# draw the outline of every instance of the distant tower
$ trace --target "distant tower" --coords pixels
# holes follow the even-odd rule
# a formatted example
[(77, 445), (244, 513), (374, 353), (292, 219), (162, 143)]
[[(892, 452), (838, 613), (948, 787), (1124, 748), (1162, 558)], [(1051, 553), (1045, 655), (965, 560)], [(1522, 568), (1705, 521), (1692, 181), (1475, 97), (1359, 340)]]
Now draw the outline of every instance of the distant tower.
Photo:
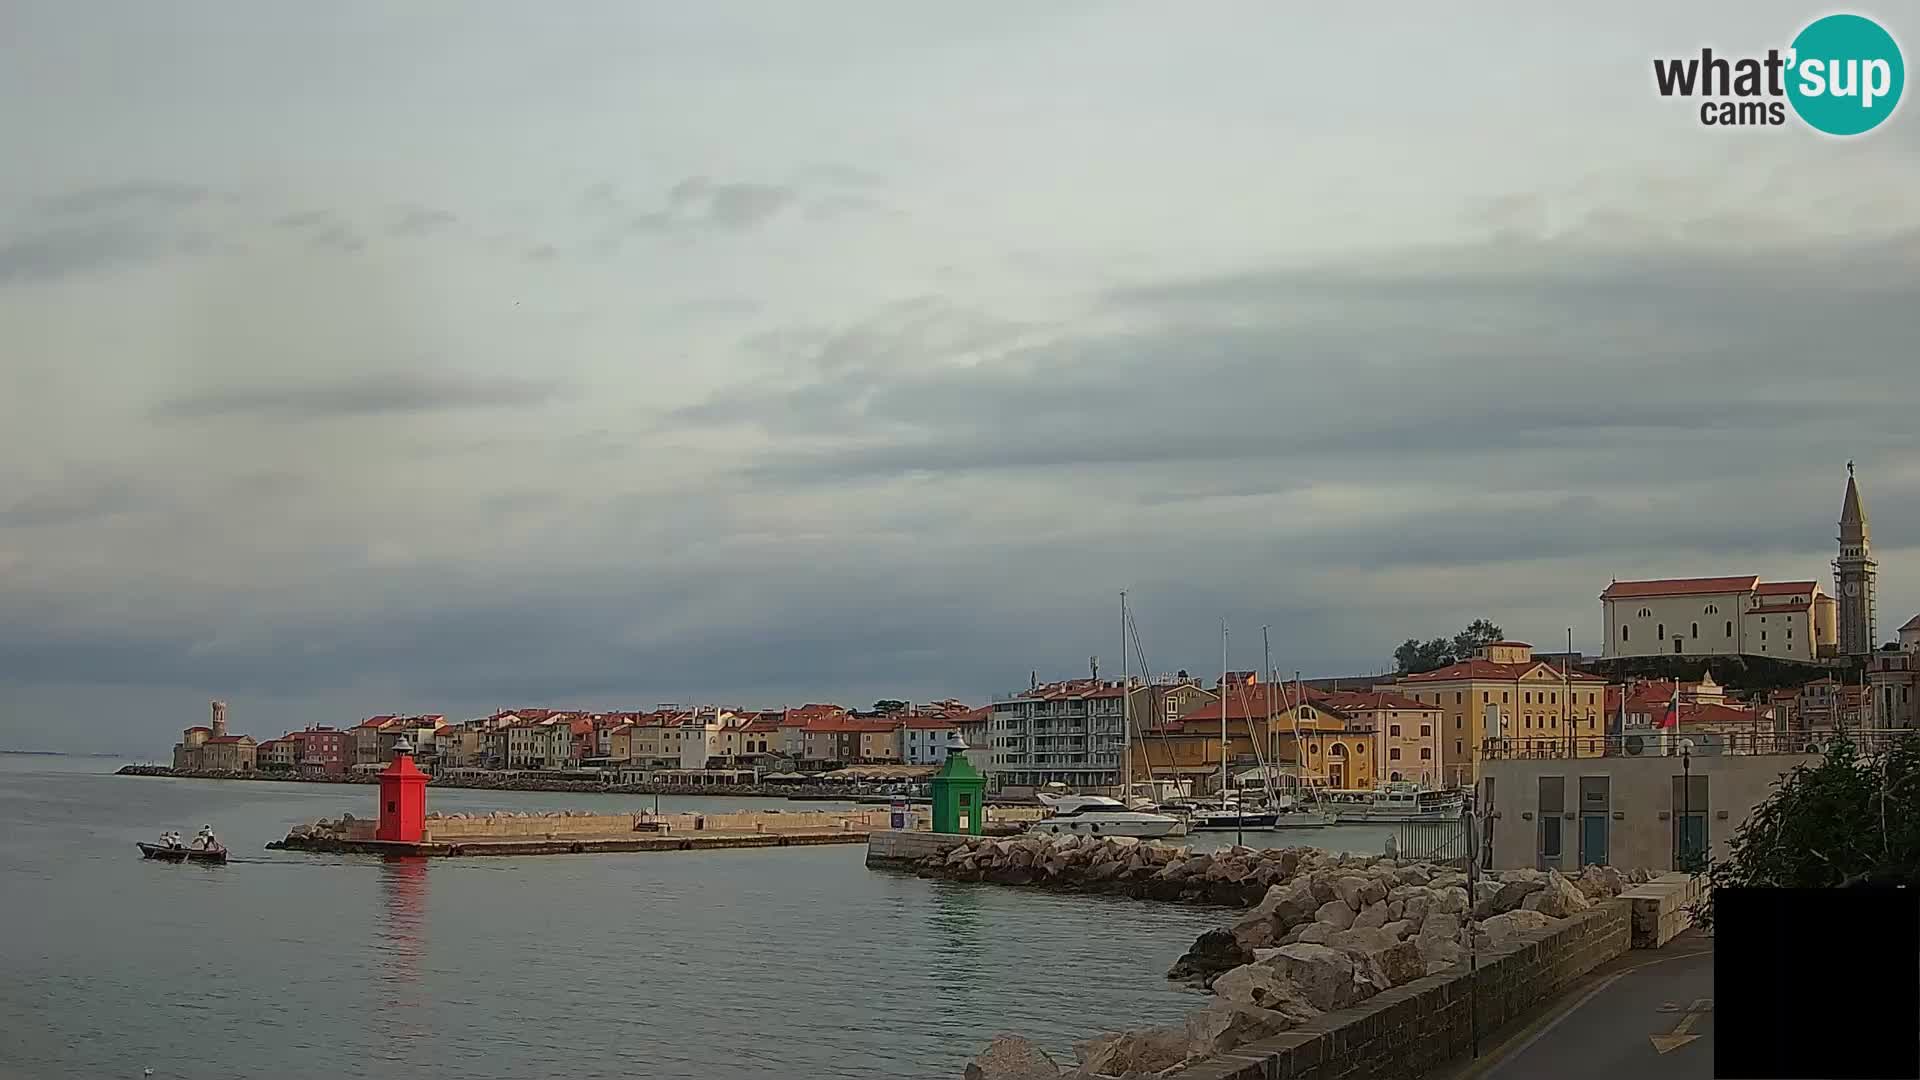
[(216, 700), (211, 702), (212, 725), (212, 734), (216, 737), (226, 736), (226, 703)]
[(1847, 656), (1865, 656), (1875, 648), (1875, 588), (1877, 569), (1871, 551), (1869, 520), (1854, 478), (1854, 462), (1848, 461), (1849, 475), (1839, 525), (1839, 556), (1834, 562), (1838, 616), (1838, 643), (1840, 654)]

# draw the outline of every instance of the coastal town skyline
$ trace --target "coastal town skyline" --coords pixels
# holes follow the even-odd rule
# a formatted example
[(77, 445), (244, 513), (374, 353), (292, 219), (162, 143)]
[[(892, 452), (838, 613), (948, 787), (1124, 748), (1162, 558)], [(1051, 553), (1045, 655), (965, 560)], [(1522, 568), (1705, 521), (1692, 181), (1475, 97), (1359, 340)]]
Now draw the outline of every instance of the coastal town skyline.
[[(1443, 9), (1406, 11), (1385, 40), (1366, 13), (1243, 6), (1229, 19), (1152, 6), (927, 11), (850, 0), (842, 20), (779, 5), (723, 11), (584, 4), (570, 21), (363, 7), (247, 13), (36, 5), (11, 26), (34, 48), (0, 71), (0, 122), (17, 135), (15, 167), (0, 179), (0, 319), (0, 746), (136, 750), (216, 697), (289, 728), (393, 709), (475, 715), (520, 702), (625, 708), (660, 701), (972, 700), (1119, 661), (1115, 594), (1129, 591), (1155, 669), (1211, 668), (1223, 617), (1242, 667), (1269, 625), (1277, 667), (1333, 676), (1379, 671), (1398, 643), (1487, 617), (1542, 649), (1599, 649), (1598, 594), (1610, 579), (1734, 574), (1829, 583), (1838, 487), (1854, 459), (1875, 514), (1883, 630), (1920, 606), (1920, 474), (1906, 460), (1920, 127), (1902, 121), (1849, 141), (1779, 131), (1708, 132), (1651, 86), (1648, 58), (1779, 42), (1806, 14), (1785, 2), (1674, 12), (1648, 4), (1529, 12), (1474, 38), (1493, 66), (1432, 48), (1460, 28)], [(1352, 87), (1351, 41), (1369, 40), (1376, 69)]]

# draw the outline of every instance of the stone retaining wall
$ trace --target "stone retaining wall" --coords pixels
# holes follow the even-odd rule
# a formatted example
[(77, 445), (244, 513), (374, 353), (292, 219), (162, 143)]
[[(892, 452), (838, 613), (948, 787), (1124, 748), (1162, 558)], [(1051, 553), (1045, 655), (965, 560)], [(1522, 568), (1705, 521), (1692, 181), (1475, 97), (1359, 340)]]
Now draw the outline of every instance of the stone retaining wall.
[(889, 868), (912, 869), (917, 860), (932, 855), (943, 854), (972, 838), (966, 835), (925, 832), (907, 832), (887, 830), (873, 832), (868, 837), (868, 846), (865, 864), (870, 868)]
[[(1379, 993), (1359, 1005), (1323, 1015), (1278, 1036), (1249, 1043), (1219, 1057), (1197, 1062), (1179, 1073), (1180, 1080), (1333, 1080), (1337, 1078), (1418, 1077), (1470, 1052), (1473, 976), (1463, 967), (1427, 977)], [(1480, 951), (1477, 1012), (1482, 1038), (1566, 991), (1576, 979), (1629, 950), (1632, 908), (1624, 899), (1604, 901), (1552, 928), (1519, 936), (1505, 945)]]
[(863, 832), (891, 824), (888, 809), (868, 811), (829, 811), (785, 812), (745, 811), (710, 814), (682, 813), (656, 816), (643, 813), (597, 814), (576, 813), (515, 815), (505, 814), (428, 818), (424, 825), (429, 840), (446, 840), (563, 836), (574, 837), (615, 837), (646, 830), (635, 828), (640, 823), (659, 824), (669, 833), (726, 832), (749, 833), (760, 832), (787, 833), (851, 829)]
[(1634, 948), (1659, 948), (1693, 924), (1693, 907), (1702, 897), (1702, 881), (1692, 875), (1679, 872), (1670, 872), (1623, 893), (1621, 899), (1628, 901), (1632, 911)]

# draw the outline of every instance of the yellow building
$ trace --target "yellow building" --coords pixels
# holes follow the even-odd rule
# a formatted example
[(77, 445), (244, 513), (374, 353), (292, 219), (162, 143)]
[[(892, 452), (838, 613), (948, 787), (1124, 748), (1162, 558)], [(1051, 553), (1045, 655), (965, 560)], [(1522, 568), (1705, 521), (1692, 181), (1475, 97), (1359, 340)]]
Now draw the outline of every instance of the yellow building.
[(1433, 671), (1404, 676), (1383, 688), (1438, 709), (1442, 716), (1436, 747), (1440, 778), (1445, 784), (1469, 785), (1475, 778), (1483, 740), (1490, 737), (1527, 738), (1577, 738), (1576, 752), (1583, 756), (1598, 756), (1605, 731), (1606, 680), (1583, 672), (1564, 670), (1532, 658), (1531, 644), (1503, 641), (1484, 646), (1474, 658)]
[(1376, 690), (1370, 691), (1332, 691), (1310, 694), (1311, 698), (1348, 716), (1350, 725), (1372, 729), (1375, 739), (1370, 759), (1376, 779), (1389, 782), (1414, 782), (1432, 786), (1441, 782), (1438, 740), (1444, 717), (1437, 705), (1418, 702), (1391, 691)]
[[(1213, 696), (1171, 723), (1160, 723), (1143, 732), (1134, 746), (1134, 780), (1190, 779), (1196, 792), (1218, 791), (1224, 758), (1228, 775), (1257, 767), (1262, 762), (1321, 786), (1371, 788), (1379, 781), (1379, 735), (1372, 715), (1351, 715), (1335, 705), (1330, 695), (1307, 687), (1303, 703), (1294, 685), (1261, 684), (1249, 676), (1234, 680), (1222, 698)], [(1256, 754), (1253, 739), (1261, 732), (1262, 744)], [(1221, 728), (1223, 711), (1226, 719), (1224, 743)]]

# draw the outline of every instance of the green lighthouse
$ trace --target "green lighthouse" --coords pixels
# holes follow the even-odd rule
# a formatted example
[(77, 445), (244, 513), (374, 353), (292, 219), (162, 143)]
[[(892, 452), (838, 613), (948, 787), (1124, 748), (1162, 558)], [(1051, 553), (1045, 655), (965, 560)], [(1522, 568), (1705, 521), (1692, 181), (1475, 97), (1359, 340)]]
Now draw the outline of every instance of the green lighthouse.
[(966, 757), (964, 741), (956, 731), (948, 743), (946, 760), (931, 780), (932, 800), (932, 831), (936, 833), (981, 835), (986, 781)]

